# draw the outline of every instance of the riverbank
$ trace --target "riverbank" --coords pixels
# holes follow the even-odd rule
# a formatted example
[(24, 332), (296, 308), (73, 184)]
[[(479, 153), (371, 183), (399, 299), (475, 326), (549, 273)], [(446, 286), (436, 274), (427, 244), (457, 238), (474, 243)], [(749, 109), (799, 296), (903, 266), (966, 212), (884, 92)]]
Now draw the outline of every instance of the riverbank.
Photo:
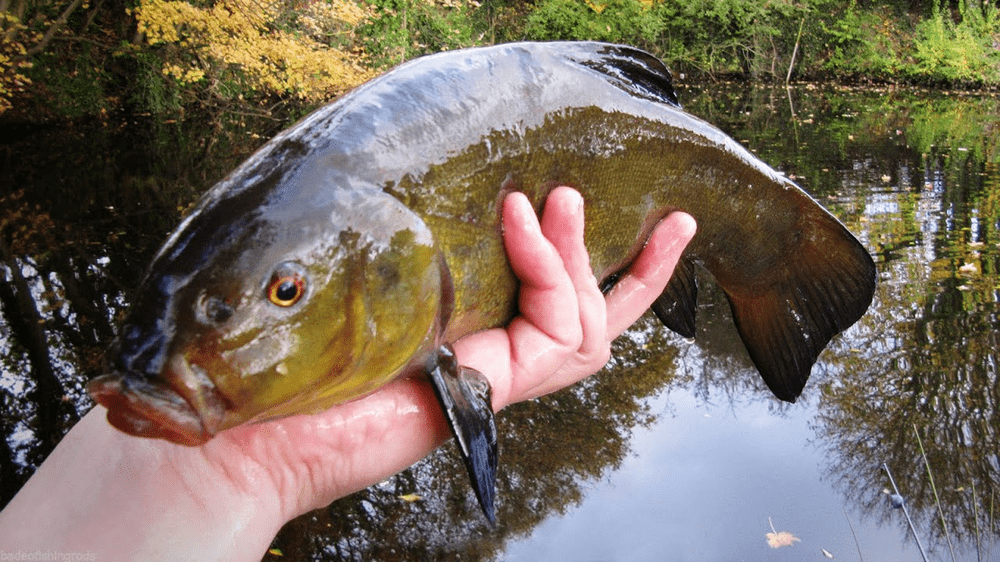
[(0, 120), (38, 122), (124, 112), (174, 118), (191, 110), (211, 115), (234, 113), (285, 121), (293, 118), (402, 61), (431, 52), (510, 41), (587, 39), (634, 44), (662, 58), (683, 81), (741, 80), (746, 82), (779, 83), (812, 80), (851, 84), (906, 84), (937, 88), (994, 89), (1000, 86), (1000, 10), (991, 3), (928, 0), (867, 5), (850, 0), (554, 0), (426, 0), (331, 0), (306, 4), (284, 0), (246, 5), (233, 0), (190, 2), (182, 0), (141, 0), (134, 7), (121, 2), (84, 3), (80, 0), (57, 0), (46, 6), (11, 3), (0, 15)]

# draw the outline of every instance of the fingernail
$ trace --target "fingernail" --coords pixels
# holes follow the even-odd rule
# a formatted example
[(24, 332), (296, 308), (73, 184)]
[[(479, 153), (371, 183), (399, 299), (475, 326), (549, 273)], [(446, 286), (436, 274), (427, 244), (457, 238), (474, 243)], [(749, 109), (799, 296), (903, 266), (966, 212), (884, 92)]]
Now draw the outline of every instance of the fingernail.
[(522, 194), (518, 194), (518, 200), (516, 204), (516, 213), (518, 216), (518, 221), (522, 224), (522, 228), (527, 232), (540, 232), (540, 226), (538, 222), (538, 218), (528, 198)]
[(584, 206), (584, 200), (580, 193), (574, 189), (572, 193), (575, 199), (576, 199), (575, 204), (572, 209), (572, 213), (574, 216), (578, 215), (583, 212)]
[(566, 186), (560, 188), (561, 206), (564, 211), (567, 215), (574, 216), (578, 214), (583, 208), (583, 199), (581, 195), (576, 189)]

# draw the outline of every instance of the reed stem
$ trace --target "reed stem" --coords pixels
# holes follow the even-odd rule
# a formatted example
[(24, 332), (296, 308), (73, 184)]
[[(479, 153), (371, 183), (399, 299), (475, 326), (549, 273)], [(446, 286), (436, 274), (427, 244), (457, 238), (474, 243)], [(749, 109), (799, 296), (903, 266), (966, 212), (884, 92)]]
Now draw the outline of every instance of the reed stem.
[[(912, 520), (908, 512), (905, 501), (903, 501), (900, 506), (903, 511), (910, 529), (922, 558), (924, 562), (929, 562), (921, 542), (913, 524)], [(902, 497), (889, 468), (887, 463), (883, 463), (883, 467), (889, 478), (896, 496)]]
[(981, 554), (980, 541), (979, 516), (978, 509), (978, 505), (975, 487), (975, 482), (973, 479), (971, 483), (972, 493), (972, 499), (974, 511), (975, 525), (975, 532), (977, 555), (977, 561), (982, 562)]
[(913, 424), (913, 427), (931, 486), (935, 501), (935, 505), (937, 509), (942, 526), (949, 548), (953, 562), (957, 560), (955, 554), (949, 531), (942, 510), (933, 476), (916, 424)]
[(795, 60), (799, 46), (804, 24), (805, 17), (801, 19), (795, 46), (794, 44), (793, 52), (791, 56), (789, 67), (786, 76), (785, 85), (787, 86), (790, 81), (790, 77), (794, 66)]
[(855, 531), (848, 515), (845, 508), (841, 507), (844, 514), (852, 534), (861, 562), (864, 562), (864, 558)]

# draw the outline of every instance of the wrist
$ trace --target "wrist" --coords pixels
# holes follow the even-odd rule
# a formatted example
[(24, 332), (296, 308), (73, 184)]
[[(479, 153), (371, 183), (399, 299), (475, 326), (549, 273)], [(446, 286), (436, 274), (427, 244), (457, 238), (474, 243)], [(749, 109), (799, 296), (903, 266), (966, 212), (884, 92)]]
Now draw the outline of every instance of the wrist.
[(161, 441), (132, 437), (116, 431), (104, 419), (105, 410), (99, 407), (85, 415), (0, 515), (0, 550), (53, 551), (93, 554), (95, 559), (136, 560), (162, 559), (179, 560), (260, 560), (281, 524), (277, 501), (266, 481), (250, 493), (229, 474), (218, 475), (220, 469), (207, 462), (206, 451)]

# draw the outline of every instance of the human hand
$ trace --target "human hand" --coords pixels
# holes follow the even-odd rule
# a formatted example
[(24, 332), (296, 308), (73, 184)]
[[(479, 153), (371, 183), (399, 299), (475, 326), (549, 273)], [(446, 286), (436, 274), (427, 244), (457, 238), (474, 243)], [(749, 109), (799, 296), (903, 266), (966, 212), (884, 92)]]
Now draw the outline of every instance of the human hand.
[(662, 292), (682, 252), (695, 232), (695, 221), (686, 213), (672, 213), (655, 228), (642, 252), (607, 296), (600, 292), (583, 239), (584, 230), (583, 201), (577, 191), (561, 186), (548, 195), (540, 225), (526, 197), (519, 193), (510, 194), (504, 201), (504, 239), (509, 261), (520, 281), (519, 314), (508, 326), (476, 333), (461, 340), (454, 345), (461, 364), (483, 372), (491, 382), (494, 407), (497, 411), (507, 405), (550, 393), (575, 383), (601, 369), (610, 358), (610, 343), (636, 321)]
[[(448, 437), (446, 425), (430, 386), (424, 380), (399, 379), (368, 396), (315, 415), (290, 417), (226, 430), (201, 447), (188, 447), (158, 440), (136, 438), (116, 431), (105, 420), (105, 409), (97, 406), (73, 429), (0, 516), (0, 550), (41, 549), (97, 553), (101, 559), (259, 560), (281, 526), (291, 518), (382, 480), (421, 459)], [(509, 260), (521, 282), (519, 302), (522, 313), (507, 326), (470, 335), (454, 344), (460, 364), (482, 371), (492, 384), (495, 409), (565, 387), (599, 370), (608, 360), (611, 340), (633, 323), (661, 292), (696, 226), (689, 216), (676, 212), (660, 222), (639, 257), (606, 298), (598, 289), (583, 242), (583, 205), (579, 194), (567, 187), (551, 192), (540, 224), (525, 196), (513, 193), (503, 202), (504, 237)]]

